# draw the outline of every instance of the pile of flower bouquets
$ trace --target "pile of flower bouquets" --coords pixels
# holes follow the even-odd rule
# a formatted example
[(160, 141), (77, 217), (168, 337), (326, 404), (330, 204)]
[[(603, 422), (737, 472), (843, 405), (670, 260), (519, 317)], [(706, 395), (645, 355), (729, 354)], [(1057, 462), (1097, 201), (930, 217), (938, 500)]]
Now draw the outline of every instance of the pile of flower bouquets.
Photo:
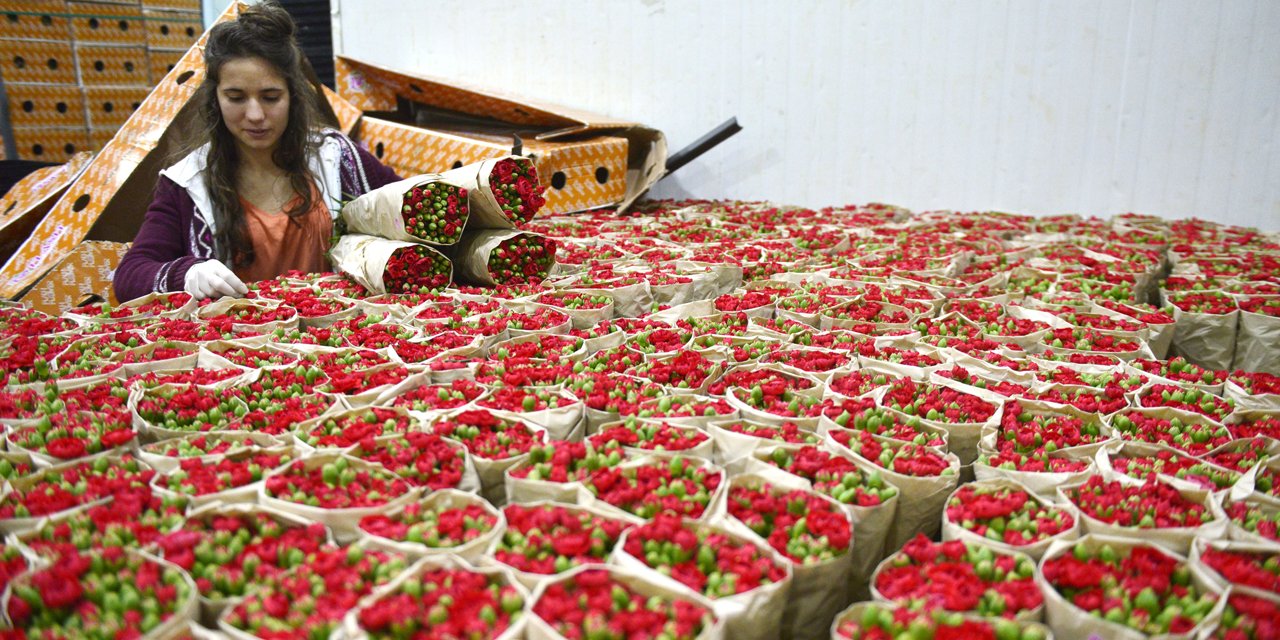
[(195, 301), (182, 292), (75, 308), (55, 317), (14, 303), (0, 307), (0, 533), (1, 638), (469, 638), (592, 639), (1211, 638), (1261, 640), (1280, 636), (1280, 243), (1275, 236), (1201, 221), (907, 211), (882, 204), (813, 210), (743, 202), (646, 202), (629, 218), (608, 211), (534, 218), (542, 198), (531, 164), (511, 157), (392, 185), (348, 205), (336, 274), (291, 274), (253, 284), (244, 298)]

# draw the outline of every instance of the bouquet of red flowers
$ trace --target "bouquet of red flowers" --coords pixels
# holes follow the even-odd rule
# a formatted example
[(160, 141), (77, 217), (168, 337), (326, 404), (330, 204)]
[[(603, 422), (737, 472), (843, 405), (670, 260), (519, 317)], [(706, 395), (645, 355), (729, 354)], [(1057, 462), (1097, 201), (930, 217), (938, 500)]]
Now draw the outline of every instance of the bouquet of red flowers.
[(447, 558), (432, 558), (410, 570), (386, 590), (347, 615), (344, 622), (345, 637), (367, 637), (371, 639), (401, 640), (407, 638), (466, 638), (481, 640), (512, 637), (508, 630), (519, 631), (527, 595), (523, 588), (514, 582), (508, 572), (493, 568), (478, 568)]
[(608, 517), (589, 508), (547, 502), (531, 505), (509, 505), (503, 510), (508, 526), (491, 551), (493, 559), (520, 572), (543, 575), (563, 573), (584, 564), (604, 564), (624, 531), (631, 526), (623, 521)]
[(1046, 640), (1050, 632), (1042, 625), (999, 619), (982, 618), (937, 610), (921, 611), (886, 603), (859, 603), (842, 613), (835, 623), (833, 640), (897, 640), (919, 634), (939, 640)]
[(706, 630), (715, 628), (718, 623), (705, 599), (660, 586), (636, 575), (615, 568), (605, 569), (582, 567), (536, 591), (531, 611), (538, 618), (531, 623), (545, 628), (544, 633), (555, 633), (569, 640), (593, 640), (597, 638), (627, 638), (631, 640), (698, 640)]
[(403, 242), (365, 235), (353, 234), (343, 236), (329, 252), (335, 267), (372, 293), (425, 293), (445, 288), (452, 280), (453, 266), (447, 257), (427, 245)]
[(1042, 604), (1041, 592), (1034, 582), (1035, 563), (1024, 554), (996, 552), (985, 546), (957, 541), (934, 543), (919, 534), (904, 546), (901, 551), (885, 560), (876, 571), (873, 580), (876, 598), (929, 609), (936, 608), (957, 612), (971, 611), (986, 617), (1037, 618)]

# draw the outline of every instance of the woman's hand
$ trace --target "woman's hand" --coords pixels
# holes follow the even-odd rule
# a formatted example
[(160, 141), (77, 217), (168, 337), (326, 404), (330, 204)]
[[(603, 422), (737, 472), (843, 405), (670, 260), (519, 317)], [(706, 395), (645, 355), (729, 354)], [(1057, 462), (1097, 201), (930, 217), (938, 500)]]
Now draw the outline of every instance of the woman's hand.
[(236, 275), (220, 261), (211, 259), (194, 265), (187, 271), (184, 283), (184, 290), (197, 300), (209, 297), (231, 296), (238, 297), (245, 295), (248, 289)]

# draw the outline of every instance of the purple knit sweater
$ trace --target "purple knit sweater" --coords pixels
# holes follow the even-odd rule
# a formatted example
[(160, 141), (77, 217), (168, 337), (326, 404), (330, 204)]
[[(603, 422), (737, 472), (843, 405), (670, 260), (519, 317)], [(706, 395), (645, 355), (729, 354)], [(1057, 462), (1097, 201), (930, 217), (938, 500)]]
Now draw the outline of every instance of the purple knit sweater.
[[(135, 239), (114, 273), (113, 282), (116, 298), (123, 302), (154, 292), (181, 291), (184, 286), (186, 273), (191, 266), (214, 257), (212, 234), (196, 211), (191, 194), (163, 174), (158, 180), (153, 199)], [(395, 173), (367, 152), (344, 139), (340, 170), (342, 193), (357, 196), (365, 192), (355, 163), (363, 167), (371, 190), (400, 179)]]

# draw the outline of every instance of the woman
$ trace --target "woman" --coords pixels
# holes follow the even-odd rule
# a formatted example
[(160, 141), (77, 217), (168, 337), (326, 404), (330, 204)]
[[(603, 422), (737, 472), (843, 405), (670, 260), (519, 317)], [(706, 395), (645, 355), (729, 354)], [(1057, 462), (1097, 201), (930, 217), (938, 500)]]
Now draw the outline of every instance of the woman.
[(113, 282), (117, 298), (123, 302), (149, 293), (185, 290), (196, 298), (245, 295), (245, 283), (272, 278), (289, 270), (324, 271), (329, 269), (325, 254), (341, 202), (400, 178), (336, 130), (314, 130), (316, 93), (302, 71), (302, 55), (294, 39), (294, 22), (279, 5), (264, 3), (243, 9), (237, 20), (213, 26), (205, 48), (206, 77), (193, 98), (199, 108), (202, 145), (160, 173), (153, 200), (135, 241), (117, 268)]

